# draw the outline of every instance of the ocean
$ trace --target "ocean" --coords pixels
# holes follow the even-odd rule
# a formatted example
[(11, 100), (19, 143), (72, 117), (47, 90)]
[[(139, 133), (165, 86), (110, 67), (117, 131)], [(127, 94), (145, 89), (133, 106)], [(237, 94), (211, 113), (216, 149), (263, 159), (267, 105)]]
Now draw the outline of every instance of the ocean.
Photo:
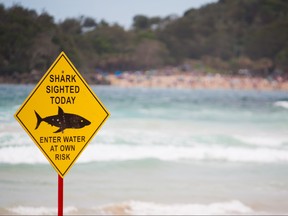
[[(179, 215), (246, 214), (250, 215), (269, 214), (288, 214), (288, 93), (277, 91), (199, 90), (126, 88), (103, 86), (92, 86), (93, 90), (111, 113), (110, 117), (78, 159), (64, 179), (64, 215), (71, 215)], [(30, 138), (14, 118), (14, 114), (34, 87), (34, 85), (0, 85), (0, 214), (23, 215), (42, 215), (57, 214), (57, 173)]]

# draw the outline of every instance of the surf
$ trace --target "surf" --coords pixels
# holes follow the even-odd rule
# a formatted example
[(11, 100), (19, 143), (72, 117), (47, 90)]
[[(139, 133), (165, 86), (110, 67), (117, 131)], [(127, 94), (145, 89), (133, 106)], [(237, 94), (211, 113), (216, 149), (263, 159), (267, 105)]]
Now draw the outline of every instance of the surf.
[(278, 101), (274, 103), (274, 106), (278, 107), (282, 107), (283, 108), (288, 109), (288, 101)]
[[(107, 162), (131, 161), (156, 160), (165, 162), (182, 163), (193, 163), (198, 161), (207, 162), (219, 162), (242, 163), (267, 164), (288, 163), (288, 149), (273, 149), (265, 147), (256, 148), (242, 147), (233, 147), (205, 146), (202, 145), (198, 146), (165, 146), (153, 145), (141, 146), (121, 145), (117, 144), (109, 145), (100, 143), (96, 144), (91, 143), (89, 146), (89, 151), (84, 151), (77, 162), (80, 163)], [(10, 146), (0, 148), (0, 163), (13, 164), (44, 164), (48, 162), (45, 159), (35, 146), (30, 145), (28, 146), (20, 146), (14, 147)]]

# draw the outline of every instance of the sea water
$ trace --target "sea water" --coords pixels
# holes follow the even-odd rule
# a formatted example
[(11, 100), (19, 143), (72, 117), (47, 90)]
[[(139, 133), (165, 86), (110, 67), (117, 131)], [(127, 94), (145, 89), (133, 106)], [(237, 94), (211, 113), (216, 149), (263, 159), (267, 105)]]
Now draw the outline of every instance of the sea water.
[[(156, 89), (91, 86), (94, 91), (110, 112), (111, 116), (78, 159), (64, 179), (64, 214), (108, 214), (155, 215), (244, 214), (288, 214), (288, 93), (275, 91), (203, 90)], [(0, 85), (0, 214), (30, 214), (41, 215), (57, 213), (57, 174), (37, 147), (14, 118), (13, 115), (34, 87), (33, 85)]]

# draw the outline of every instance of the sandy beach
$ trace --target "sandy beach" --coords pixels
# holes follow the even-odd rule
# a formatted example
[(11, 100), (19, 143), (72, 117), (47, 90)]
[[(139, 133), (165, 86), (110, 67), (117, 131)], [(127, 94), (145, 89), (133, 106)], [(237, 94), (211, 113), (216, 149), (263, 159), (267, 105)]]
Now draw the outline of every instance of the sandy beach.
[[(226, 89), (259, 90), (288, 90), (288, 80), (283, 78), (279, 76), (275, 78), (269, 78), (246, 76), (236, 76), (216, 74), (209, 74), (201, 73), (194, 71), (181, 72), (176, 69), (173, 69), (168, 71), (160, 70), (141, 71), (131, 72), (124, 72), (120, 74), (111, 74), (107, 75), (106, 79), (110, 84), (114, 86), (127, 87), (136, 87), (159, 88), (167, 88), (190, 89)], [(102, 79), (101, 75), (96, 75), (99, 77), (96, 79)]]

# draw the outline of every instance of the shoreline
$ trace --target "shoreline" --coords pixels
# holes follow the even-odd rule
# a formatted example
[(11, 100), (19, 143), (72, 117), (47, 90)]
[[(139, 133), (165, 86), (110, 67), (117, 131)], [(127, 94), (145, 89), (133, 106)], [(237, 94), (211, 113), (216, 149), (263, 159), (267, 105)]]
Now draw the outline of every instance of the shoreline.
[(288, 81), (284, 81), (282, 78), (276, 79), (269, 79), (257, 77), (251, 77), (235, 76), (215, 74), (216, 75), (204, 74), (199, 74), (189, 72), (185, 73), (166, 75), (161, 74), (153, 75), (147, 74), (124, 73), (121, 76), (117, 75), (109, 74), (106, 78), (110, 84), (110, 85), (115, 86), (129, 88), (129, 87), (162, 88), (189, 89), (225, 89), (248, 90), (258, 90), (273, 91), (277, 90), (288, 91)]
[[(288, 80), (280, 76), (274, 77), (254, 77), (247, 75), (246, 76), (240, 75), (225, 75), (217, 73), (215, 74), (211, 74), (195, 71), (181, 71), (171, 69), (173, 70), (161, 70), (139, 71), (127, 72), (103, 73), (104, 72), (96, 73), (82, 74), (87, 83), (91, 85), (101, 85), (114, 86), (128, 88), (135, 87), (154, 88), (187, 89), (224, 89), (247, 90), (281, 91), (288, 91)], [(38, 83), (42, 76), (41, 74), (37, 73), (28, 74), (7, 76), (0, 76), (0, 84), (34, 84)]]

